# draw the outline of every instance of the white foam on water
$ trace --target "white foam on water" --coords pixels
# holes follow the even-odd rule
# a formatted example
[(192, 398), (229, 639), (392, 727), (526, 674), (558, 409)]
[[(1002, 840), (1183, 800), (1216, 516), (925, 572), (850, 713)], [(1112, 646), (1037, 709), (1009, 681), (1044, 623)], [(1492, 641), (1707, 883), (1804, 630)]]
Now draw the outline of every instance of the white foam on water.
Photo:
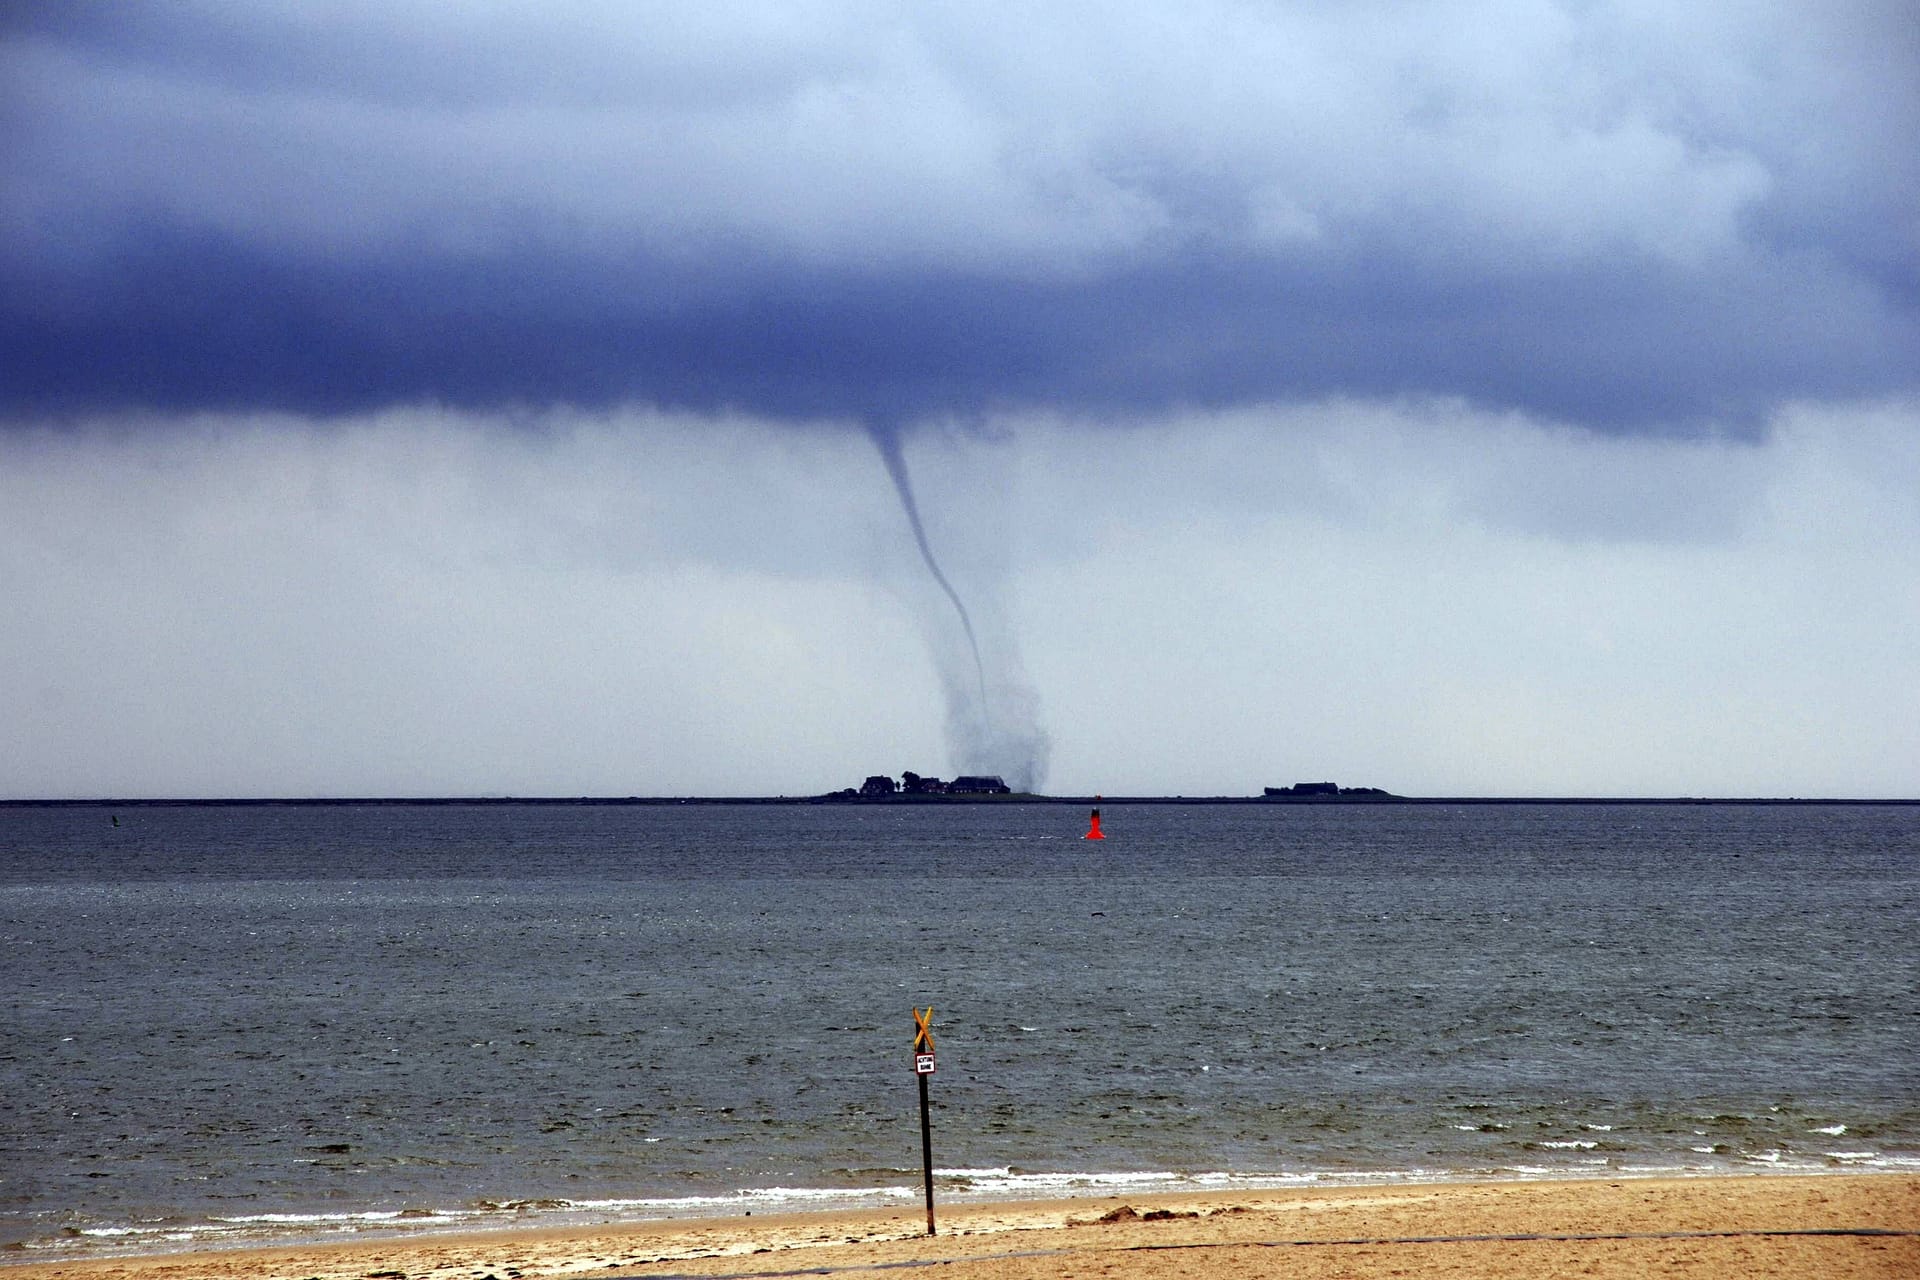
[(444, 1210), (382, 1210), (345, 1213), (267, 1213), (213, 1218), (214, 1223), (242, 1226), (260, 1225), (323, 1226), (407, 1222), (456, 1221), (478, 1216), (476, 1211)]
[(964, 1192), (968, 1198), (1034, 1199), (1075, 1194), (1097, 1194), (1106, 1191), (1161, 1189), (1176, 1186), (1183, 1180), (1183, 1175), (1157, 1171), (1111, 1172), (1020, 1172), (1005, 1169), (974, 1171)]
[(647, 1218), (666, 1217), (730, 1216), (743, 1210), (766, 1209), (801, 1211), (831, 1206), (866, 1207), (882, 1201), (909, 1198), (919, 1193), (917, 1188), (902, 1185), (861, 1188), (821, 1188), (775, 1187), (751, 1188), (710, 1195), (569, 1201), (561, 1208), (542, 1212), (558, 1214), (573, 1213)]
[(1308, 1171), (1295, 1172), (1183, 1171), (1108, 1171), (1008, 1172), (1002, 1177), (975, 1177), (967, 1187), (948, 1196), (953, 1200), (1019, 1200), (1090, 1197), (1118, 1194), (1165, 1194), (1186, 1191), (1253, 1190), (1324, 1186), (1362, 1186), (1443, 1181), (1463, 1175), (1429, 1168), (1384, 1172)]
[(1813, 1128), (1807, 1131), (1830, 1136), (1842, 1136), (1849, 1130), (1845, 1124), (1837, 1124), (1830, 1126)]

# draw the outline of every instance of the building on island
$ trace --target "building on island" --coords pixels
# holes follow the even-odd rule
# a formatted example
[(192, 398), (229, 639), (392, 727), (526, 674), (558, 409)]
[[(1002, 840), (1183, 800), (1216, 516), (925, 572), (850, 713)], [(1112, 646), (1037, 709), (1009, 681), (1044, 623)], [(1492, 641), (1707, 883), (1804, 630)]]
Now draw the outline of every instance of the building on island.
[(904, 796), (983, 796), (1012, 794), (1010, 787), (998, 775), (964, 775), (946, 783), (936, 777), (925, 777), (907, 770), (899, 783), (887, 775), (869, 775), (858, 788), (847, 787), (819, 798), (827, 800), (853, 800), (886, 799)]
[(1011, 794), (1011, 790), (1001, 777), (996, 775), (975, 776), (971, 775), (964, 775), (955, 778), (945, 789), (951, 794), (991, 794), (1000, 795)]

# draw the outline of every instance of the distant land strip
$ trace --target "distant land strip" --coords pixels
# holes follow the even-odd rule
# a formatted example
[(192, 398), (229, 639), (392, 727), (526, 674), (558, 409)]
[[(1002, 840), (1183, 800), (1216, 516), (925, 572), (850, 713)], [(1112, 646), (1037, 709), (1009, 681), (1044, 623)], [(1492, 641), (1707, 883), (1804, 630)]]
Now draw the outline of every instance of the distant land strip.
[(1920, 806), (1920, 798), (1764, 797), (1556, 797), (1348, 795), (1284, 796), (1063, 796), (1017, 793), (1008, 795), (899, 794), (879, 797), (797, 796), (539, 796), (397, 797), (276, 797), (0, 798), (0, 808), (92, 807), (96, 808), (326, 806), (509, 806), (818, 805), (825, 806), (918, 805), (1058, 805), (1114, 807), (1128, 805), (1240, 805), (1277, 808), (1343, 806)]

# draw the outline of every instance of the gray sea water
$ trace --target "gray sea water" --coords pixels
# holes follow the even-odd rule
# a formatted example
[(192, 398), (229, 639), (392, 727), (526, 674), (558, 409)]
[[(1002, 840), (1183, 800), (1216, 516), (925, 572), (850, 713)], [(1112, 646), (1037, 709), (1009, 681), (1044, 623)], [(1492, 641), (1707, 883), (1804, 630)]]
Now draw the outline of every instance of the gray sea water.
[(1084, 810), (1009, 803), (936, 807), (567, 805), (0, 807), (0, 1241), (15, 1260), (268, 1238), (913, 1200), (920, 1192), (911, 1008), (935, 1006), (934, 1145), (942, 1198), (1338, 1181), (1920, 1168), (1920, 808), (1893, 806), (1107, 806), (1104, 843), (1083, 842)]

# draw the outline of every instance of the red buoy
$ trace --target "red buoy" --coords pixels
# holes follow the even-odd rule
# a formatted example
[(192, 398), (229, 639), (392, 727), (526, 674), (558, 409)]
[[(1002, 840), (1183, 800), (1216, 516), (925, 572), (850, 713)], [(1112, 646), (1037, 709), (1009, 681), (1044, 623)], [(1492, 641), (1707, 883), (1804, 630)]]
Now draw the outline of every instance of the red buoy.
[(1101, 840), (1105, 838), (1101, 829), (1100, 810), (1095, 807), (1091, 812), (1090, 823), (1090, 829), (1083, 838), (1090, 840)]

